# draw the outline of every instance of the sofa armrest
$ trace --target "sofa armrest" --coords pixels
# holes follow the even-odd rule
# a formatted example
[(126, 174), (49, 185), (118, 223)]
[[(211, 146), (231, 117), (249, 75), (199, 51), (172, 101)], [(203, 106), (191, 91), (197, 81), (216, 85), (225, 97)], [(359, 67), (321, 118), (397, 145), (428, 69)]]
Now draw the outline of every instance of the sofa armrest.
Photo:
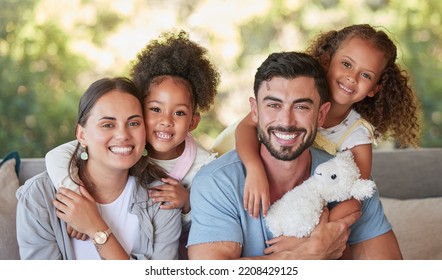
[(44, 158), (25, 158), (21, 159), (19, 175), (19, 185), (23, 185), (26, 180), (46, 170)]

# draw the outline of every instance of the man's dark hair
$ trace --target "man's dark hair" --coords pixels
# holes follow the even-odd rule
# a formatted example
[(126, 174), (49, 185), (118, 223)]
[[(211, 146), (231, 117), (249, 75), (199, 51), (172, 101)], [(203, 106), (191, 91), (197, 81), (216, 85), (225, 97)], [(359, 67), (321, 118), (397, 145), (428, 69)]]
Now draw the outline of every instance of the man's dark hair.
[(320, 102), (321, 106), (325, 102), (329, 101), (330, 95), (325, 73), (318, 61), (308, 54), (297, 52), (279, 52), (270, 54), (257, 70), (254, 83), (254, 92), (255, 98), (257, 98), (258, 90), (262, 83), (271, 79), (274, 77), (281, 77), (287, 79), (292, 79), (298, 77), (310, 77), (314, 79), (316, 88), (320, 96)]

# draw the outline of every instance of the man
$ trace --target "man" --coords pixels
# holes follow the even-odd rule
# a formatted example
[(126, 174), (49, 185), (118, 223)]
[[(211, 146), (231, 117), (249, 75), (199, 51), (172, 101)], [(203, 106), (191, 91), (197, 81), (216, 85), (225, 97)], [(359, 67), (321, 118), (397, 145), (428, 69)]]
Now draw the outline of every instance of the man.
[[(363, 202), (360, 220), (357, 213), (335, 222), (328, 222), (328, 210), (325, 210), (320, 223), (309, 238), (300, 239), (285, 237), (274, 238), (268, 229), (262, 216), (257, 219), (250, 217), (243, 208), (245, 169), (235, 150), (231, 151), (201, 169), (194, 179), (191, 193), (192, 217), (192, 224), (188, 242), (190, 259), (235, 259), (239, 258), (258, 259), (335, 259), (341, 256), (348, 237), (348, 227), (354, 223), (350, 237), (353, 254), (360, 259), (401, 258), (400, 251), (390, 225), (384, 215), (378, 193)], [(306, 54), (293, 52), (272, 53), (258, 69), (255, 77), (254, 90), (255, 98), (250, 98), (252, 117), (256, 123), (260, 142), (260, 152), (269, 181), (271, 202), (276, 201), (291, 189), (309, 178), (317, 165), (329, 159), (330, 155), (311, 147), (316, 134), (317, 127), (321, 126), (330, 107), (328, 88), (325, 76), (321, 67), (316, 60)]]

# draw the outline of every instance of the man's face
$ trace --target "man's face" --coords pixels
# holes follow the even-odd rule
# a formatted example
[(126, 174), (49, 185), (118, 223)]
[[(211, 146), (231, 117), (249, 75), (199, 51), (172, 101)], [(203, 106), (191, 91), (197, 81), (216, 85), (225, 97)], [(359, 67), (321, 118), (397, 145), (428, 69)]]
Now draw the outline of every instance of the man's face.
[(304, 151), (311, 146), (315, 138), (318, 125), (322, 125), (325, 116), (329, 108), (329, 102), (319, 108), (320, 98), (315, 86), (314, 79), (307, 77), (299, 77), (292, 79), (287, 79), (279, 77), (274, 77), (269, 81), (263, 82), (258, 90), (257, 100), (250, 98), (253, 119), (257, 124), (258, 135), (262, 144), (266, 147), (272, 156), (279, 160), (290, 161), (296, 158)]

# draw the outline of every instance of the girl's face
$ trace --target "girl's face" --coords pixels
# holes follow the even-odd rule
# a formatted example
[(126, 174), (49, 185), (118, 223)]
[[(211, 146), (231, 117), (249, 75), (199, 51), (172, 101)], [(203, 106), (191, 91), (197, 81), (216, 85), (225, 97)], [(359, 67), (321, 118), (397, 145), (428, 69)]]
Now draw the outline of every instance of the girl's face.
[(153, 84), (150, 89), (149, 93), (144, 100), (146, 131), (146, 140), (152, 148), (149, 153), (152, 158), (159, 159), (173, 159), (179, 157), (184, 150), (185, 145), (184, 141), (188, 133), (196, 127), (199, 121), (199, 115), (193, 113), (192, 96), (188, 88), (183, 82), (168, 76), (158, 84)]
[(380, 89), (378, 82), (386, 65), (387, 61), (382, 51), (375, 47), (369, 42), (360, 38), (354, 37), (342, 43), (340, 47), (332, 57), (327, 72), (327, 78), (331, 92), (333, 104), (338, 104), (350, 107), (355, 103), (360, 101), (368, 96), (373, 97)]
[(126, 172), (141, 158), (145, 143), (145, 129), (144, 125), (142, 107), (138, 99), (130, 94), (114, 90), (107, 93), (98, 99), (91, 111), (85, 126), (77, 125), (77, 138), (82, 145), (86, 145), (88, 150), (89, 158), (87, 162), (87, 169), (91, 170), (95, 173), (99, 173), (99, 169), (104, 172)]

